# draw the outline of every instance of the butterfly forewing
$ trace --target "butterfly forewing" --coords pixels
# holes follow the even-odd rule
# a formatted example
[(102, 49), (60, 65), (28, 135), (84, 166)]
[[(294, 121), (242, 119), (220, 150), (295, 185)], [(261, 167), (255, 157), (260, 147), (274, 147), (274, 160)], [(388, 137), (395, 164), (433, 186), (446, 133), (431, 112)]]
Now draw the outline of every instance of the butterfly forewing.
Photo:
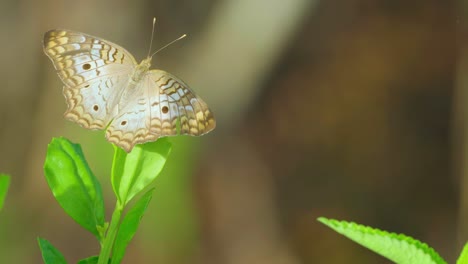
[(64, 30), (51, 30), (46, 33), (44, 37), (44, 51), (52, 61), (59, 75), (64, 83), (70, 87), (74, 87), (91, 80), (121, 71), (131, 72), (136, 65), (136, 61), (130, 53), (116, 44), (88, 35), (82, 33)]

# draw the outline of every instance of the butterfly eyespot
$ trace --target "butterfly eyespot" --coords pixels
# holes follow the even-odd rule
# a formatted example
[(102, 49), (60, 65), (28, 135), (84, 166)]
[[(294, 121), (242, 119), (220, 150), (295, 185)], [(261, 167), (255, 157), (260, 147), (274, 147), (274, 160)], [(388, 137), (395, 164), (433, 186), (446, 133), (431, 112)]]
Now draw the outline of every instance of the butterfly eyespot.
[(94, 111), (98, 111), (99, 110), (99, 106), (98, 105), (94, 105), (93, 108)]
[(82, 66), (83, 70), (89, 70), (91, 67), (92, 66), (88, 63), (87, 63)]
[(123, 126), (125, 126), (127, 123), (127, 121), (122, 121), (121, 124)]
[(165, 107), (162, 107), (162, 113), (166, 114), (167, 112), (168, 114), (169, 108), (167, 106), (163, 106)]

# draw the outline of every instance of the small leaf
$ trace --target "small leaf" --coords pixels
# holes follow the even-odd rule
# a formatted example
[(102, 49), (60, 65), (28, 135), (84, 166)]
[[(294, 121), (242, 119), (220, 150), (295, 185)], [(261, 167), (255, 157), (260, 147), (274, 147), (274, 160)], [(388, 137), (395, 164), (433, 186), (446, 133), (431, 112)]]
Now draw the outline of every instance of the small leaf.
[(114, 146), (115, 150), (112, 172), (112, 184), (115, 194), (119, 200), (120, 204), (125, 205), (136, 195), (145, 188), (157, 177), (164, 166), (171, 149), (171, 145), (167, 138), (161, 138), (156, 141), (137, 146), (128, 154), (118, 147)]
[(0, 174), (0, 212), (3, 207), (7, 192), (9, 187), (10, 181), (10, 177), (4, 174)]
[[(99, 259), (99, 256), (94, 256), (84, 259), (80, 260), (77, 264), (97, 264)], [(110, 258), (108, 262), (110, 264)]]
[(97, 264), (98, 262), (99, 256), (94, 256), (84, 259), (80, 260), (80, 261), (76, 263), (79, 264)]
[(457, 264), (468, 264), (468, 243), (466, 243), (464, 247), (460, 256), (457, 261)]
[(38, 241), (39, 247), (41, 251), (43, 260), (45, 264), (65, 264), (67, 263), (64, 257), (59, 250), (58, 250), (48, 241), (44, 239), (38, 237)]
[(128, 212), (125, 216), (121, 224), (117, 234), (116, 241), (114, 247), (112, 259), (112, 264), (116, 264), (120, 263), (125, 253), (126, 248), (136, 232), (137, 229), (145, 211), (152, 197), (154, 189), (151, 189), (142, 196)]
[(47, 155), (44, 166), (45, 177), (50, 188), (54, 196), (64, 210), (69, 215), (79, 224), (87, 230), (94, 234), (101, 241), (101, 235), (97, 228), (104, 225), (104, 205), (101, 187), (98, 181), (90, 169), (85, 159), (81, 148), (78, 144), (74, 144), (65, 138), (54, 138), (48, 146)]
[(400, 234), (390, 233), (369, 227), (350, 222), (342, 221), (341, 222), (333, 219), (328, 219), (321, 217), (317, 220), (319, 221), (341, 234), (369, 249), (399, 264), (446, 264), (446, 262), (431, 248), (426, 244), (407, 236)]

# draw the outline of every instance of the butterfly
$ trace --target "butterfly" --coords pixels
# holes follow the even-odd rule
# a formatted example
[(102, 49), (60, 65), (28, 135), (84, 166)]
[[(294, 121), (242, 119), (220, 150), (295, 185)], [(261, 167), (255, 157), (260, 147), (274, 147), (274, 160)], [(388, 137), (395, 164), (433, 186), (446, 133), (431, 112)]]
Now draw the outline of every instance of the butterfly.
[(60, 78), (64, 84), (63, 91), (68, 107), (64, 115), (68, 119), (87, 129), (98, 130), (106, 129), (105, 137), (110, 142), (120, 147), (127, 152), (131, 151), (135, 145), (156, 140), (160, 137), (182, 134), (198, 136), (208, 133), (215, 128), (216, 122), (212, 113), (205, 102), (193, 92), (191, 88), (180, 79), (165, 71), (156, 69), (150, 70), (152, 57), (155, 53), (138, 63), (127, 50), (107, 40), (75, 31), (54, 29), (45, 33), (43, 43), (44, 52), (51, 60)]

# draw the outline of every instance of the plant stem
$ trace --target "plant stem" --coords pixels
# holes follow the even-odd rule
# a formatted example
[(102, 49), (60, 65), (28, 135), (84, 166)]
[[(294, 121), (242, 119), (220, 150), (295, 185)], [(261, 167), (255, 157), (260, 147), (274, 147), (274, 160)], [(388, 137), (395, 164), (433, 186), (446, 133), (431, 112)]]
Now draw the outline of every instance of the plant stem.
[(111, 221), (102, 247), (101, 246), (101, 251), (99, 257), (98, 264), (107, 264), (109, 259), (116, 235), (119, 228), (120, 219), (122, 214), (123, 208), (123, 206), (117, 201), (114, 211), (112, 215)]

